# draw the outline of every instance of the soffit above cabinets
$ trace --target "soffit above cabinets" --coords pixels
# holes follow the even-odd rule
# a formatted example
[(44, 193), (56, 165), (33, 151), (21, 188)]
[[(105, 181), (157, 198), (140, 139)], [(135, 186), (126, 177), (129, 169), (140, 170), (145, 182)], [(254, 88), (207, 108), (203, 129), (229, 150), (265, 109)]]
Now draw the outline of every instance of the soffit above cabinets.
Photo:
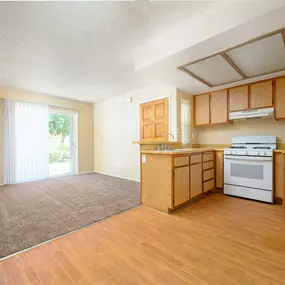
[(216, 87), (246, 79), (285, 70), (285, 29), (282, 29), (247, 42), (240, 45), (191, 63), (186, 64), (178, 68), (206, 85), (209, 87)]

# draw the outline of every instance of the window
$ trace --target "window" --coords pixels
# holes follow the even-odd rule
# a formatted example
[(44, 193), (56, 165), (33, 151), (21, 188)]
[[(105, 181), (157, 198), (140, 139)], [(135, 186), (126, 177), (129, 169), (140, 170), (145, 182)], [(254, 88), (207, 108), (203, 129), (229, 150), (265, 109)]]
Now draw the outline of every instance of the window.
[(191, 109), (191, 103), (189, 99), (181, 98), (181, 141), (184, 145), (188, 145), (192, 143), (191, 137), (191, 117), (190, 113)]

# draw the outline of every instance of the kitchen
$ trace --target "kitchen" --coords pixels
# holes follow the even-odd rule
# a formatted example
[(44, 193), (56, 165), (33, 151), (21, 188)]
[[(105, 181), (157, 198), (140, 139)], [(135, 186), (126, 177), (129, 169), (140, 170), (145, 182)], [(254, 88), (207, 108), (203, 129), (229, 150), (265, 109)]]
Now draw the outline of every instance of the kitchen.
[[(214, 91), (191, 96), (184, 93), (181, 97), (189, 101), (192, 126), (188, 127), (193, 136), (185, 147), (178, 138), (176, 143), (170, 140), (167, 148), (159, 136), (167, 131), (168, 122), (163, 129), (161, 118), (154, 118), (154, 125), (152, 131), (147, 130), (151, 127), (150, 120), (144, 120), (151, 111), (145, 111), (150, 102), (141, 108), (141, 148), (141, 203), (162, 211), (169, 212), (205, 196), (210, 191), (220, 190), (225, 194), (270, 203), (284, 204), (285, 190), (284, 175), (285, 167), (285, 133), (284, 129), (285, 109), (285, 76), (272, 76), (272, 70), (278, 70), (285, 62), (277, 60), (278, 56), (284, 57), (284, 44), (279, 30), (275, 34), (262, 37), (220, 53), (183, 66), (178, 68), (211, 87)], [(225, 58), (236, 74), (250, 82), (241, 84), (223, 67), (218, 57)], [(205, 71), (213, 64), (220, 64), (221, 70), (217, 73), (223, 73), (223, 77), (218, 77)], [(278, 40), (280, 45), (274, 59), (268, 52), (278, 46)], [(156, 144), (148, 145), (151, 132), (155, 137)], [(227, 88), (218, 88), (226, 82), (236, 82)], [(254, 79), (257, 74), (265, 74), (267, 78), (260, 80)], [(158, 102), (154, 103), (153, 111), (155, 115), (160, 107)], [(268, 59), (263, 60), (260, 55), (266, 51)], [(235, 63), (229, 59), (228, 55), (235, 59)], [(181, 120), (182, 108), (178, 114)], [(272, 61), (267, 60), (271, 57)], [(274, 42), (273, 46), (269, 47)]]

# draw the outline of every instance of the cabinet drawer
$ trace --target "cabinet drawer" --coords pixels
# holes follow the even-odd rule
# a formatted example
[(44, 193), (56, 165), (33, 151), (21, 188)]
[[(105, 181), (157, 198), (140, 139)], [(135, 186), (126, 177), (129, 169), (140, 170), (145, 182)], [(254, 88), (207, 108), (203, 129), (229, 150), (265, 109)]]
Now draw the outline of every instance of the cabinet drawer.
[(203, 189), (204, 193), (207, 192), (215, 187), (215, 180), (213, 179), (211, 180), (210, 180), (206, 182), (203, 183)]
[(210, 162), (204, 162), (203, 165), (203, 170), (205, 170), (210, 169), (214, 167), (214, 162), (212, 161), (208, 161)]
[(203, 161), (212, 161), (213, 159), (213, 153), (212, 152), (210, 153), (204, 153), (203, 156)]
[(175, 157), (174, 160), (174, 167), (182, 166), (185, 165), (189, 165), (189, 156), (184, 156), (180, 157)]
[(198, 155), (192, 155), (190, 158), (191, 164), (198, 163), (200, 163), (202, 160), (202, 155), (200, 154), (196, 154)]
[(211, 179), (214, 178), (214, 169), (209, 169), (211, 170), (207, 170), (203, 172), (203, 181), (206, 181)]

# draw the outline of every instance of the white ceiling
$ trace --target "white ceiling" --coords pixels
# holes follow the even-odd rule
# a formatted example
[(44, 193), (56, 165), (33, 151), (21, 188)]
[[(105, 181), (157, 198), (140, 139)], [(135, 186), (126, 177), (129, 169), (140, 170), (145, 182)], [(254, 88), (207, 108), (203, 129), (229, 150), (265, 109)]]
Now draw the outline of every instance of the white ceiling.
[[(203, 46), (206, 40), (212, 40), (211, 49), (215, 52), (225, 44), (227, 49), (235, 40), (247, 39), (273, 29), (283, 23), (282, 13), (268, 24), (266, 22), (272, 13), (280, 13), (275, 9), (285, 7), (285, 1), (241, 1), (242, 3), (227, 3), (231, 1), (157, 1), (137, 0), (139, 1), (51, 2), (0, 2), (0, 84), (38, 92), (92, 102), (115, 96), (155, 81), (171, 84), (191, 92), (196, 92), (206, 87), (177, 70), (177, 66), (204, 56), (210, 49), (200, 49), (199, 45)], [(264, 23), (254, 27), (254, 36), (249, 32), (243, 33), (243, 37), (234, 37), (232, 41), (226, 36), (222, 44), (215, 41), (222, 33), (242, 25), (256, 25), (254, 21), (259, 21), (264, 19)], [(195, 36), (187, 32), (187, 28), (196, 29)], [(209, 15), (216, 18), (215, 24), (209, 21)], [(227, 17), (216, 17), (221, 13), (227, 13)], [(187, 36), (179, 34), (182, 30)], [(199, 50), (193, 53), (190, 49)]]

